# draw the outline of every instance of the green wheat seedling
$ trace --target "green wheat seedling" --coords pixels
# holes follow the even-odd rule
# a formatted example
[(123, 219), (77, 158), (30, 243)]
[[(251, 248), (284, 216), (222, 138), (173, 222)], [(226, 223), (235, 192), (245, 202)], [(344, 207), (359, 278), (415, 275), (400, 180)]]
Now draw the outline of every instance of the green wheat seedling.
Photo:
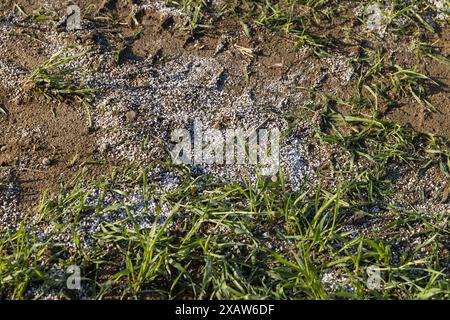
[[(304, 15), (300, 15), (297, 6), (299, 4), (291, 1), (283, 1), (280, 3), (275, 4), (270, 1), (265, 1), (264, 5), (260, 7), (258, 16), (254, 18), (256, 23), (264, 26), (276, 32), (284, 33), (287, 35), (292, 37), (300, 47), (305, 46), (310, 46), (318, 56), (326, 55), (326, 47), (332, 42), (326, 37), (317, 35), (309, 31), (309, 27), (312, 23), (309, 17)], [(309, 1), (306, 5), (311, 7), (311, 11), (316, 6), (323, 5), (325, 1)]]
[(415, 137), (414, 132), (403, 128), (397, 123), (385, 123), (377, 120), (353, 116), (346, 116), (329, 109), (324, 113), (324, 128), (331, 130), (329, 134), (324, 134), (327, 130), (318, 133), (318, 136), (321, 141), (338, 144), (354, 158), (358, 156), (366, 158), (379, 167), (383, 167), (390, 161), (397, 161), (401, 163), (409, 163), (415, 160), (416, 153), (414, 143)]
[[(134, 166), (130, 169), (123, 168), (89, 187), (76, 184), (72, 191), (58, 198), (55, 203), (46, 209), (47, 218), (57, 222), (62, 218), (66, 227), (73, 224), (75, 243), (77, 238), (77, 227), (87, 212), (99, 215), (124, 209), (128, 217), (114, 222), (103, 222), (95, 234), (95, 248), (81, 253), (79, 264), (86, 270), (93, 270), (84, 275), (96, 288), (93, 298), (138, 298), (173, 299), (182, 298), (211, 299), (289, 299), (369, 298), (377, 297), (377, 292), (367, 290), (364, 276), (368, 266), (377, 264), (390, 276), (385, 278), (385, 297), (446, 297), (449, 292), (448, 283), (445, 279), (446, 272), (438, 258), (431, 254), (424, 259), (419, 259), (416, 254), (433, 239), (442, 243), (448, 233), (443, 226), (444, 220), (437, 225), (426, 220), (412, 222), (405, 213), (399, 214), (399, 222), (406, 225), (423, 224), (426, 242), (414, 247), (396, 265), (392, 264), (392, 244), (370, 235), (360, 237), (345, 229), (348, 213), (364, 206), (362, 193), (369, 193), (369, 199), (379, 193), (382, 186), (373, 184), (369, 175), (331, 193), (321, 188), (306, 189), (299, 193), (287, 192), (283, 173), (279, 172), (279, 180), (275, 182), (260, 177), (254, 182), (247, 181), (224, 184), (210, 181), (204, 177), (191, 177), (187, 171), (176, 189), (159, 196), (156, 209), (149, 212), (153, 222), (141, 229), (136, 221), (138, 217), (127, 204), (129, 186), (139, 187), (145, 200), (155, 195), (154, 188), (147, 180), (147, 170)], [(331, 294), (325, 288), (321, 276), (327, 271), (343, 272), (350, 277), (352, 285), (358, 289), (353, 294), (340, 290)], [(124, 200), (113, 206), (104, 206), (101, 200), (87, 206), (86, 198), (94, 185), (102, 197), (109, 193), (119, 194)], [(350, 122), (356, 121), (382, 129), (383, 125), (347, 117)], [(161, 221), (163, 205), (168, 208), (165, 220)], [(282, 248), (272, 248), (277, 243), (283, 244)], [(424, 262), (433, 263), (433, 268), (428, 268)]]
[(92, 100), (94, 96), (94, 90), (85, 85), (82, 81), (75, 80), (73, 74), (74, 70), (68, 67), (69, 64), (82, 56), (82, 54), (73, 54), (75, 47), (68, 47), (56, 53), (33, 71), (28, 81), (32, 84), (33, 88), (44, 95), (47, 98), (51, 100), (61, 100), (75, 97), (88, 102)]
[(435, 44), (431, 44), (423, 42), (419, 42), (415, 43), (414, 48), (419, 57), (427, 57), (432, 59), (440, 63), (450, 66), (450, 59), (447, 57), (439, 53), (438, 48), (433, 45)]
[[(378, 51), (365, 58), (359, 57), (353, 60), (354, 67), (359, 75), (355, 83), (355, 95), (348, 103), (353, 106), (362, 109), (368, 106), (373, 108), (373, 114), (377, 113), (380, 105), (391, 107), (396, 105), (404, 98), (410, 98), (414, 100), (422, 106), (428, 111), (432, 111), (436, 108), (431, 104), (427, 98), (429, 86), (439, 86), (439, 83), (427, 76), (413, 69), (409, 69), (398, 65), (391, 65), (387, 63), (385, 53)], [(444, 57), (440, 56), (434, 51), (432, 53), (428, 51), (429, 56), (442, 62), (445, 62)], [(420, 50), (425, 50), (423, 45)]]
[(412, 96), (419, 104), (423, 106), (426, 110), (431, 111), (435, 110), (435, 108), (426, 98), (427, 93), (426, 86), (429, 84), (433, 84), (438, 86), (439, 84), (430, 78), (414, 70), (410, 69), (405, 69), (400, 66), (395, 65), (396, 71), (390, 75), (395, 94), (403, 94)]
[(442, 172), (448, 176), (450, 176), (450, 140), (440, 137), (436, 137), (432, 135), (428, 135), (428, 142), (426, 146), (425, 152), (429, 155), (430, 159), (423, 167), (425, 168), (432, 164), (437, 164)]
[(0, 233), (0, 292), (8, 291), (13, 299), (22, 299), (28, 286), (31, 282), (38, 283), (43, 283), (45, 278), (47, 277), (44, 271), (44, 267), (42, 264), (44, 251), (46, 250), (46, 244), (38, 242), (28, 234), (23, 224), (22, 223), (16, 232)]
[[(426, 1), (420, 0), (415, 0), (407, 2), (402, 0), (390, 0), (389, 6), (391, 10), (390, 19), (390, 24), (394, 26), (398, 31), (402, 33), (406, 33), (412, 26), (416, 28), (424, 29), (432, 33), (436, 32), (435, 28), (426, 20), (423, 15), (429, 11), (431, 7), (430, 3)], [(402, 19), (407, 21), (408, 23), (405, 24), (400, 22)]]
[(439, 137), (429, 134), (420, 134), (411, 129), (402, 127), (401, 125), (395, 122), (388, 122), (360, 117), (343, 115), (334, 111), (328, 107), (323, 114), (323, 120), (322, 129), (316, 133), (320, 141), (340, 145), (342, 149), (348, 153), (354, 161), (358, 157), (362, 157), (367, 159), (374, 165), (375, 171), (371, 173), (376, 176), (380, 172), (384, 171), (387, 164), (393, 161), (405, 164), (412, 168), (423, 169), (430, 167), (432, 165), (437, 165), (444, 174), (450, 175), (450, 143), (449, 139)]
[[(384, 53), (382, 51), (378, 51), (368, 57), (359, 57), (354, 59), (353, 64), (356, 71), (359, 75), (356, 79), (355, 84), (355, 94), (349, 103), (358, 109), (362, 109), (368, 106), (373, 107), (373, 114), (377, 114), (380, 103), (387, 99), (387, 87), (384, 82), (385, 78), (384, 74), (386, 70), (386, 67), (384, 63), (385, 57)], [(369, 97), (373, 99), (375, 103), (371, 103)], [(366, 92), (370, 94), (368, 98)]]
[(166, 5), (178, 7), (182, 11), (188, 15), (188, 19), (184, 28), (190, 31), (193, 35), (200, 34), (211, 27), (210, 23), (208, 23), (207, 18), (205, 12), (207, 8), (208, 1), (204, 0), (183, 0), (177, 1), (171, 0), (167, 0)]

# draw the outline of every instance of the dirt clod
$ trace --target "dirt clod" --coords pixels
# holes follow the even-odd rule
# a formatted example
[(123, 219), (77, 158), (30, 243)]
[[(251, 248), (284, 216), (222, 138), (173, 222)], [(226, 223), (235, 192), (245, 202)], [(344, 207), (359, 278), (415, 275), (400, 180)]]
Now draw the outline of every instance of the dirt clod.
[(129, 122), (135, 122), (137, 118), (137, 113), (134, 111), (129, 111), (126, 113), (126, 117)]

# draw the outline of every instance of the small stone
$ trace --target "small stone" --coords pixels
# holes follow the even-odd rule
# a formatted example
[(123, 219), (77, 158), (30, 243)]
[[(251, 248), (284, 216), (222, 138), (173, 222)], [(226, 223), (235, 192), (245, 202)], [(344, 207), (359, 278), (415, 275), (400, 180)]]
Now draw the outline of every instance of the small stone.
[(5, 146), (1, 146), (0, 148), (0, 152), (5, 152), (7, 150), (7, 146), (3, 145)]
[(102, 154), (105, 154), (109, 149), (109, 144), (105, 143), (104, 143), (102, 144), (101, 144), (99, 148), (99, 152)]
[(137, 115), (135, 111), (129, 111), (126, 113), (126, 117), (129, 122), (135, 122), (137, 117)]
[(42, 160), (42, 164), (45, 166), (47, 166), (51, 165), (51, 160), (48, 158), (43, 158)]
[(225, 49), (226, 46), (225, 43), (220, 40), (217, 45), (215, 49), (215, 55), (219, 54), (221, 52)]
[(448, 202), (450, 197), (450, 188), (449, 186), (445, 188), (443, 194), (442, 193), (442, 198), (441, 203), (444, 204)]

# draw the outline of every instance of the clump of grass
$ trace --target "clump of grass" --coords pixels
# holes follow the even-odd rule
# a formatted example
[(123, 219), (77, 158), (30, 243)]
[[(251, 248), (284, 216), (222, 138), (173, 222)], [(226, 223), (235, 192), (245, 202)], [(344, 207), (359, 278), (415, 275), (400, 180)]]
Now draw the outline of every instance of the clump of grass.
[(450, 142), (448, 139), (441, 137), (437, 137), (428, 133), (427, 138), (427, 143), (425, 148), (425, 152), (429, 155), (430, 159), (428, 161), (423, 167), (427, 167), (430, 165), (437, 164), (443, 173), (450, 177)]
[(416, 42), (414, 46), (414, 48), (419, 57), (427, 57), (432, 59), (440, 63), (450, 66), (450, 59), (440, 54), (438, 49), (434, 44), (430, 44), (425, 42)]
[(286, 34), (290, 37), (300, 46), (310, 46), (316, 54), (321, 56), (326, 54), (326, 48), (331, 44), (331, 40), (326, 37), (320, 35), (312, 32), (309, 28), (314, 24), (320, 25), (322, 16), (330, 18), (330, 13), (325, 13), (321, 10), (331, 2), (322, 0), (318, 1), (295, 1), (291, 0), (275, 1), (262, 0), (252, 1), (240, 0), (224, 4), (224, 7), (213, 9), (210, 1), (200, 0), (184, 0), (180, 1), (168, 0), (166, 4), (178, 7), (189, 15), (189, 19), (185, 27), (190, 30), (193, 34), (200, 34), (213, 25), (215, 21), (225, 15), (229, 15), (238, 21), (242, 27), (245, 34), (250, 38), (252, 26), (263, 26), (275, 32)]
[(166, 4), (170, 6), (174, 6), (180, 8), (181, 11), (185, 12), (188, 16), (186, 23), (183, 27), (191, 32), (192, 35), (196, 35), (201, 34), (207, 29), (211, 28), (211, 23), (210, 23), (206, 13), (207, 9), (208, 9), (209, 1), (205, 0), (182, 0), (178, 1), (172, 0), (166, 0)]
[(85, 85), (82, 81), (75, 80), (74, 69), (69, 67), (70, 63), (76, 60), (82, 56), (82, 53), (74, 54), (75, 48), (76, 47), (70, 46), (54, 54), (46, 61), (32, 72), (28, 81), (32, 86), (35, 89), (49, 99), (66, 99), (75, 97), (84, 102), (90, 102), (94, 96), (94, 90)]
[(386, 54), (382, 51), (378, 50), (379, 51), (367, 53), (367, 56), (359, 57), (354, 59), (354, 68), (359, 75), (355, 83), (355, 95), (346, 103), (350, 106), (361, 109), (366, 108), (372, 108), (372, 113), (377, 114), (381, 106), (389, 108), (393, 108), (403, 102), (409, 103), (409, 99), (414, 100), (429, 112), (436, 110), (427, 98), (430, 87), (435, 86), (441, 86), (438, 82), (412, 68), (405, 68), (395, 64), (393, 65), (387, 62)]
[(47, 246), (43, 243), (38, 242), (29, 235), (23, 224), (22, 224), (16, 232), (4, 233), (0, 233), (0, 265), (0, 296), (6, 295), (10, 298), (15, 299), (23, 298), (30, 284), (43, 283), (45, 278), (45, 274), (43, 262), (43, 256)]
[(438, 83), (426, 76), (414, 70), (410, 69), (405, 69), (395, 64), (396, 71), (390, 75), (393, 86), (395, 94), (404, 94), (412, 96), (416, 101), (429, 111), (435, 110), (435, 108), (425, 97), (427, 93), (426, 90), (427, 82), (438, 86)]
[(49, 23), (53, 26), (55, 26), (59, 17), (57, 12), (50, 8), (46, 6), (45, 5), (40, 7), (39, 9), (34, 11), (29, 16), (16, 2), (14, 5), (14, 11), (16, 11), (27, 20), (34, 23), (41, 24)]
[[(402, 127), (398, 122), (388, 122), (356, 116), (348, 116), (340, 114), (327, 106), (323, 113), (322, 124), (322, 129), (317, 132), (317, 137), (324, 142), (340, 145), (351, 157), (354, 160), (359, 157), (363, 157), (373, 163), (377, 169), (384, 169), (388, 163), (396, 162), (400, 164), (405, 164), (413, 168), (426, 168), (433, 164), (438, 165), (444, 174), (448, 175), (450, 167), (449, 156), (450, 158), (449, 146), (450, 140), (429, 134), (422, 134), (418, 133), (412, 129)], [(339, 103), (339, 101), (334, 101), (334, 103)]]
[(404, 34), (411, 34), (419, 29), (424, 29), (432, 33), (436, 32), (435, 28), (424, 18), (425, 14), (430, 13), (431, 5), (428, 1), (420, 0), (405, 1), (399, 0), (390, 0), (389, 2), (390, 12), (390, 24), (395, 31)]
[[(147, 179), (148, 171), (137, 164), (116, 171), (110, 176), (89, 185), (81, 175), (68, 190), (57, 198), (44, 200), (41, 223), (50, 220), (57, 224), (54, 235), (70, 231), (77, 251), (69, 256), (84, 270), (82, 282), (89, 285), (91, 298), (132, 298), (175, 299), (186, 298), (209, 299), (317, 299), (344, 298), (350, 299), (379, 298), (444, 298), (450, 295), (447, 271), (438, 254), (448, 233), (441, 225), (448, 222), (445, 218), (436, 224), (427, 220), (408, 220), (406, 214), (398, 212), (398, 223), (406, 227), (417, 223), (428, 226), (422, 236), (426, 241), (405, 250), (399, 262), (395, 259), (391, 243), (381, 240), (376, 234), (360, 236), (344, 228), (354, 208), (351, 188), (343, 187), (331, 193), (321, 188), (306, 188), (300, 193), (288, 192), (282, 171), (277, 182), (261, 178), (255, 182), (227, 183), (212, 182), (205, 177), (192, 177), (185, 168), (172, 168), (182, 180), (174, 190), (161, 193)], [(120, 219), (103, 221), (94, 235), (79, 234), (85, 218), (93, 215), (99, 216), (123, 212)], [(366, 269), (375, 263), (382, 271), (382, 290), (368, 289)], [(345, 275), (346, 286), (339, 286), (332, 292), (323, 280), (323, 275), (330, 272)], [(128, 201), (138, 192), (145, 201), (144, 213), (137, 213)], [(118, 200), (115, 204), (102, 201), (113, 193)], [(421, 248), (432, 250), (426, 257), (421, 256)], [(88, 250), (82, 245), (89, 236), (91, 246)], [(149, 222), (145, 228), (139, 225), (143, 218)], [(41, 279), (32, 278), (25, 287)], [(439, 245), (429, 247), (432, 241), (438, 241)], [(152, 198), (156, 206), (148, 206)], [(10, 272), (10, 265), (1, 271)], [(92, 202), (92, 192), (98, 196)]]
[[(321, 22), (319, 17), (320, 9), (326, 5), (329, 1), (298, 1), (287, 0), (278, 2), (270, 1), (256, 1), (253, 9), (249, 10), (250, 20), (254, 23), (264, 26), (276, 32), (285, 34), (293, 38), (299, 46), (310, 46), (318, 56), (322, 56), (326, 54), (326, 48), (331, 44), (331, 40), (324, 36), (313, 33), (310, 29), (313, 24)], [(244, 4), (248, 1), (242, 1)]]
[[(387, 163), (392, 160), (406, 163), (416, 159), (416, 153), (414, 143), (416, 135), (413, 131), (402, 128), (398, 123), (381, 122), (374, 119), (370, 119), (354, 116), (345, 116), (330, 109), (324, 113), (323, 124), (323, 131), (318, 133), (320, 140), (326, 142), (339, 144), (351, 155), (354, 160), (357, 157), (363, 157), (376, 164), (383, 166)], [(327, 127), (331, 129), (331, 134), (322, 134), (327, 131)]]

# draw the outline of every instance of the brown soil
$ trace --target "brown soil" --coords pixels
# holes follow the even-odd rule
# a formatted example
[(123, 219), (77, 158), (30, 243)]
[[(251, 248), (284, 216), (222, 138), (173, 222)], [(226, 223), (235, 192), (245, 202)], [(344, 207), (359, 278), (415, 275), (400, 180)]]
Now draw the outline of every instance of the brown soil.
[[(384, 110), (386, 113), (386, 119), (390, 121), (397, 121), (405, 126), (409, 126), (420, 132), (429, 133), (441, 136), (450, 137), (450, 99), (449, 95), (450, 89), (450, 68), (433, 60), (427, 60), (426, 62), (422, 62), (418, 71), (428, 76), (439, 84), (439, 86), (432, 85), (428, 88), (429, 92), (428, 98), (431, 103), (436, 109), (434, 112), (428, 112), (423, 108), (418, 107), (417, 103), (409, 101), (402, 102), (399, 107), (388, 110)], [(393, 59), (396, 64), (413, 68), (419, 59), (413, 53), (408, 52), (405, 44), (393, 55)], [(440, 47), (442, 56), (450, 56), (450, 31), (447, 26), (437, 37), (429, 42), (437, 41)]]
[(8, 112), (9, 116), (0, 118), (0, 126), (2, 130), (0, 137), (0, 167), (9, 168), (10, 178), (14, 180), (15, 186), (21, 190), (21, 209), (28, 209), (36, 204), (45, 189), (52, 193), (59, 191), (61, 184), (66, 182), (77, 173), (80, 164), (86, 161), (93, 160), (95, 156), (95, 151), (93, 145), (94, 136), (88, 130), (87, 121), (81, 106), (75, 104), (71, 105), (64, 103), (53, 103), (48, 101), (34, 92), (28, 92), (21, 95), (19, 99), (11, 101), (11, 95), (4, 88), (0, 88), (0, 94), (2, 98), (2, 104)]

